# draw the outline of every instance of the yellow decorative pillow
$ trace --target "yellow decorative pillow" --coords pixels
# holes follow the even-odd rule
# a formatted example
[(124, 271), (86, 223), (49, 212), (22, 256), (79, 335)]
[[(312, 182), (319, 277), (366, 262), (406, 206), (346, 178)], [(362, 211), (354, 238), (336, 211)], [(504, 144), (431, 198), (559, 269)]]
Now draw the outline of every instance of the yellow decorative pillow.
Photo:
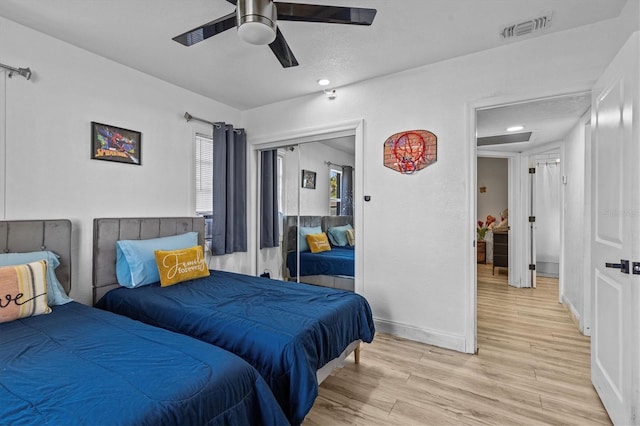
[(155, 250), (154, 253), (160, 277), (160, 282), (162, 287), (169, 286), (181, 282), (210, 275), (207, 265), (204, 259), (202, 246), (194, 246), (194, 247), (168, 251), (159, 250)]
[(21, 318), (43, 314), (49, 314), (51, 310), (47, 303), (47, 283), (46, 279), (47, 267), (46, 261), (43, 260), (35, 262), (12, 266), (0, 267), (0, 323), (12, 321)]
[(306, 236), (307, 242), (309, 246), (312, 253), (317, 253), (332, 250), (328, 240), (327, 234), (323, 232), (319, 234), (307, 234)]
[(353, 229), (347, 229), (346, 232), (347, 239), (350, 246), (355, 246), (355, 230)]

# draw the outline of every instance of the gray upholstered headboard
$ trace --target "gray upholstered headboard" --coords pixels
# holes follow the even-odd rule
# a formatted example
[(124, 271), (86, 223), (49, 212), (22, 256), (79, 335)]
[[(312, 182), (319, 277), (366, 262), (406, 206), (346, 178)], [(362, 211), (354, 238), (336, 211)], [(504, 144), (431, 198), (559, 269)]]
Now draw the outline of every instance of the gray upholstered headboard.
[(67, 293), (71, 290), (71, 222), (65, 218), (57, 220), (18, 220), (0, 221), (0, 253), (30, 252), (44, 250), (52, 251), (59, 257), (60, 265), (55, 271), (58, 279)]
[(349, 224), (353, 226), (353, 217), (349, 215), (348, 216), (322, 216), (321, 221), (321, 226), (322, 230), (326, 232), (330, 227), (341, 226)]
[[(283, 237), (283, 245), (282, 250), (284, 254), (297, 249), (297, 238), (298, 216), (284, 216)], [(299, 222), (301, 227), (310, 227), (321, 226), (322, 218), (321, 216), (299, 216)]]
[(156, 238), (180, 234), (193, 231), (198, 232), (198, 244), (204, 246), (205, 222), (203, 217), (157, 217), (155, 218), (100, 218), (94, 219), (93, 230), (93, 303), (97, 302), (107, 291), (118, 286), (116, 275), (116, 241), (121, 240), (132, 240)]

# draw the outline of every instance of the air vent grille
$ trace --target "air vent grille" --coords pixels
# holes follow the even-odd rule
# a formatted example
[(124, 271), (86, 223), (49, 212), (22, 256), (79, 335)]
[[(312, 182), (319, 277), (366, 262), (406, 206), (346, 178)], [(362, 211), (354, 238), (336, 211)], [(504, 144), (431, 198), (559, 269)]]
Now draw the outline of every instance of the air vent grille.
[(516, 143), (523, 142), (527, 142), (531, 139), (532, 132), (524, 132), (520, 133), (513, 133), (501, 135), (481, 137), (477, 137), (477, 146), (484, 146), (502, 144)]
[(526, 35), (543, 30), (549, 27), (551, 23), (551, 14), (548, 14), (522, 22), (506, 26), (500, 31), (501, 38), (507, 39)]

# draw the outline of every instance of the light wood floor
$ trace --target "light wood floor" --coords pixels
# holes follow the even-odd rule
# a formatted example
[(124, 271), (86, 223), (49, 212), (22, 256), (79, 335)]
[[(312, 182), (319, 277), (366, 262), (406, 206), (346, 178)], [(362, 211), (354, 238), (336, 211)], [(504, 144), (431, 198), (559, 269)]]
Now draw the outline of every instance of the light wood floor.
[(322, 383), (315, 405), (305, 420), (304, 425), (418, 425), (475, 424), (526, 425), (534, 424), (573, 425), (612, 424), (590, 382), (590, 353), (589, 338), (582, 336), (566, 310), (558, 301), (557, 280), (539, 278), (537, 289), (515, 289), (506, 284), (506, 269), (491, 276), (491, 265), (478, 265), (478, 355), (468, 355), (378, 333), (371, 345), (363, 345), (360, 365), (349, 362)]

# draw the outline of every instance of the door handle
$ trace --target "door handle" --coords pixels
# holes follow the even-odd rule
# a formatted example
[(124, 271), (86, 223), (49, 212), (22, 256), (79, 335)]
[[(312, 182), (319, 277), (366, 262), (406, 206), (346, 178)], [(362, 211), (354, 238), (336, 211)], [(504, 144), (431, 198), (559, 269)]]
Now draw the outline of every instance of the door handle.
[(606, 268), (611, 268), (620, 269), (621, 274), (622, 273), (629, 274), (629, 261), (627, 260), (621, 259), (620, 263), (608, 263), (610, 262), (605, 263)]

